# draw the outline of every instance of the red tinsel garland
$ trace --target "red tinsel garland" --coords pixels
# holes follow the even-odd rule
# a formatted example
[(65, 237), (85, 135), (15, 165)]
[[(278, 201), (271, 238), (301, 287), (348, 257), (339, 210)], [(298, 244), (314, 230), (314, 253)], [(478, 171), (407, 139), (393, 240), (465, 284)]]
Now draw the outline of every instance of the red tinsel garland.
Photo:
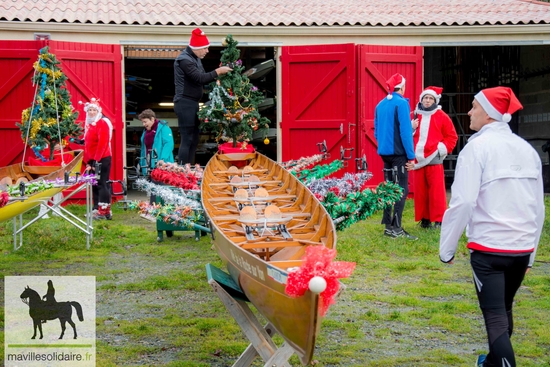
[(200, 189), (198, 183), (200, 178), (191, 174), (187, 174), (183, 172), (178, 172), (168, 171), (156, 168), (151, 172), (151, 177), (154, 181), (184, 189), (185, 190), (196, 190)]
[(321, 300), (319, 307), (321, 316), (325, 315), (330, 305), (335, 303), (334, 298), (339, 288), (339, 278), (348, 278), (352, 273), (356, 264), (353, 262), (332, 261), (336, 256), (336, 250), (331, 249), (321, 246), (310, 246), (306, 248), (306, 253), (303, 259), (303, 262), (299, 269), (289, 272), (285, 292), (288, 295), (292, 297), (302, 297), (309, 288), (309, 283), (312, 278), (316, 276), (324, 278), (327, 285), (324, 291), (320, 292)]
[(8, 203), (9, 199), (9, 196), (7, 192), (3, 191), (2, 191), (0, 195), (0, 208), (4, 206)]

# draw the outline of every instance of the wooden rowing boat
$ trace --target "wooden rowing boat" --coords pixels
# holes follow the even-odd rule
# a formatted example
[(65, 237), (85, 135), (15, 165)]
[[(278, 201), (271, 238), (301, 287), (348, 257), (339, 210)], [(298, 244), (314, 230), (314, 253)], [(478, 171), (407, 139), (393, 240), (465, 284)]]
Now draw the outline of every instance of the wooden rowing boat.
[[(302, 183), (281, 166), (259, 153), (233, 155), (216, 154), (206, 165), (201, 186), (201, 200), (206, 215), (210, 221), (214, 245), (232, 277), (259, 312), (274, 326), (277, 331), (294, 349), (305, 366), (311, 362), (322, 317), (319, 311), (320, 296), (308, 290), (302, 297), (291, 298), (284, 292), (289, 269), (299, 267), (308, 246), (324, 246), (334, 250), (336, 245), (336, 231), (332, 220), (322, 205)], [(259, 188), (265, 189), (260, 196), (255, 195)], [(244, 208), (253, 208), (256, 214), (252, 213)], [(244, 168), (235, 168), (244, 164)], [(237, 190), (241, 195), (235, 196)]]
[[(74, 158), (64, 167), (42, 166), (29, 166), (21, 163), (7, 166), (0, 168), (0, 182), (4, 185), (18, 185), (22, 182), (29, 183), (35, 182), (41, 180), (55, 181), (57, 179), (63, 179), (66, 171), (73, 175), (80, 172), (83, 156), (83, 151), (72, 151)], [(51, 188), (25, 197), (24, 200), (15, 200), (8, 202), (8, 204), (0, 208), (0, 223), (25, 212), (45, 202), (51, 197), (67, 188), (63, 186), (56, 186)]]

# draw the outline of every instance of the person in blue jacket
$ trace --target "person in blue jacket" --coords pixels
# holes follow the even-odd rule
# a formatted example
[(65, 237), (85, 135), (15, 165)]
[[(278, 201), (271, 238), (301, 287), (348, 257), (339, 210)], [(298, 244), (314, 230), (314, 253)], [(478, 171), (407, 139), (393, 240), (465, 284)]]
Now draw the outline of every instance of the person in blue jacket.
[(141, 138), (141, 144), (140, 161), (141, 173), (147, 175), (147, 168), (154, 169), (159, 160), (169, 163), (174, 163), (174, 157), (173, 153), (174, 147), (174, 141), (171, 128), (168, 125), (166, 121), (156, 119), (155, 112), (150, 109), (145, 109), (138, 117), (145, 128)]
[(410, 116), (410, 107), (408, 99), (404, 98), (406, 80), (401, 74), (394, 74), (386, 81), (388, 94), (375, 108), (374, 125), (374, 132), (378, 145), (378, 153), (384, 162), (384, 172), (386, 181), (397, 182), (403, 189), (403, 196), (394, 206), (385, 208), (383, 213), (382, 222), (385, 226), (384, 235), (393, 238), (402, 237), (415, 241), (417, 237), (411, 235), (402, 228), (402, 216), (408, 192), (408, 172), (404, 165), (410, 162), (414, 163), (415, 156), (413, 140), (413, 134)]

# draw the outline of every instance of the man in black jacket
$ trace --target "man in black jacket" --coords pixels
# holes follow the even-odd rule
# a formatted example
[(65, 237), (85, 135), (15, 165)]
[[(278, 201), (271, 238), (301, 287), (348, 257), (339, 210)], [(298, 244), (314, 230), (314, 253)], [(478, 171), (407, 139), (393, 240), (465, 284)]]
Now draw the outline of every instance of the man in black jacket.
[(205, 34), (197, 27), (192, 33), (188, 47), (182, 51), (180, 55), (176, 58), (174, 65), (174, 80), (175, 86), (174, 109), (178, 118), (178, 126), (180, 134), (180, 144), (178, 152), (178, 160), (179, 164), (193, 163), (199, 138), (199, 121), (197, 115), (199, 108), (199, 102), (203, 94), (203, 86), (213, 81), (219, 76), (227, 73), (233, 70), (227, 66), (222, 66), (210, 72), (205, 72), (201, 60), (205, 57), (208, 52), (209, 42)]

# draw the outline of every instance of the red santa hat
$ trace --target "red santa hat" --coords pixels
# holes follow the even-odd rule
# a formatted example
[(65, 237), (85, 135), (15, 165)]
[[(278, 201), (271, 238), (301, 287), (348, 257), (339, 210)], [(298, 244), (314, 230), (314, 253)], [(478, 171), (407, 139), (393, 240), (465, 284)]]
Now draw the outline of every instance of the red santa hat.
[(205, 34), (200, 28), (197, 28), (192, 31), (191, 37), (189, 43), (189, 47), (192, 49), (200, 49), (205, 48), (210, 46), (208, 39)]
[(405, 85), (406, 81), (404, 77), (400, 74), (397, 73), (393, 75), (386, 81), (388, 92), (387, 100), (388, 99), (392, 99), (392, 95), (393, 91), (397, 88), (401, 88)]
[(484, 89), (477, 94), (474, 97), (489, 116), (495, 120), (505, 122), (509, 122), (511, 119), (511, 115), (517, 111), (523, 109), (523, 107), (511, 89), (507, 87), (501, 87), (497, 87)]
[(441, 96), (443, 89), (442, 87), (432, 86), (428, 86), (430, 87), (425, 88), (423, 92), (420, 95), (420, 103), (425, 95), (429, 95), (433, 96), (437, 105), (439, 104)]

